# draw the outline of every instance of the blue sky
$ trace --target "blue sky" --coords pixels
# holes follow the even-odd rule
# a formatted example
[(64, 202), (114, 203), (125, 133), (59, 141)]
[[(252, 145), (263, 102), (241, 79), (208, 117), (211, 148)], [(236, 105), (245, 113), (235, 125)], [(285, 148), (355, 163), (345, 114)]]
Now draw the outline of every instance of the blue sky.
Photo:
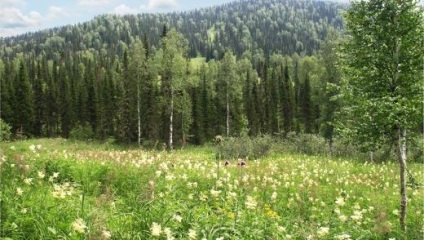
[(35, 31), (48, 28), (87, 21), (100, 14), (109, 13), (121, 14), (151, 12), (168, 12), (189, 10), (213, 5), (217, 5), (232, 1), (234, 0), (216, 0), (212, 1), (204, 0), (55, 0), (0, 0), (0, 37), (4, 37), (16, 35), (31, 31)]

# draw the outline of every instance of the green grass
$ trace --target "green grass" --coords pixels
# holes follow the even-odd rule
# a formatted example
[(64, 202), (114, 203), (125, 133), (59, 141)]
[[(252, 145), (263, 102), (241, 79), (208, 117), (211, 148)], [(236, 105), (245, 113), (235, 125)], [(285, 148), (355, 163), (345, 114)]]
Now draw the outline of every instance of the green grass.
[[(213, 149), (209, 147), (201, 148), (192, 147), (171, 152), (142, 151), (137, 149), (127, 149), (113, 145), (68, 141), (61, 139), (41, 139), (0, 144), (1, 154), (1, 212), (0, 239), (190, 239), (299, 239), (342, 239), (343, 233), (351, 239), (420, 239), (423, 233), (423, 209), (424, 192), (422, 188), (408, 188), (408, 230), (405, 235), (399, 228), (398, 217), (399, 192), (398, 187), (398, 168), (396, 163), (374, 164), (339, 159), (289, 154), (277, 154), (255, 161), (249, 161), (247, 167), (238, 167), (236, 161), (225, 167), (221, 161), (216, 161)], [(410, 164), (409, 169), (420, 183), (424, 181), (422, 165)]]

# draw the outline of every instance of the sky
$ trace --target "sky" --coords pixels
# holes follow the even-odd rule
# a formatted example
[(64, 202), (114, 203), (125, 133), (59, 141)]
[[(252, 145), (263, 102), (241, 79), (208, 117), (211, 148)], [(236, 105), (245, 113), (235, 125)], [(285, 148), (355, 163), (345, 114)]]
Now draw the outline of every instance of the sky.
[(112, 13), (121, 15), (126, 14), (167, 12), (191, 10), (193, 9), (223, 4), (235, 0), (216, 0), (212, 1), (206, 0), (0, 0), (0, 37), (7, 37), (49, 28), (85, 22), (90, 20), (99, 14)]

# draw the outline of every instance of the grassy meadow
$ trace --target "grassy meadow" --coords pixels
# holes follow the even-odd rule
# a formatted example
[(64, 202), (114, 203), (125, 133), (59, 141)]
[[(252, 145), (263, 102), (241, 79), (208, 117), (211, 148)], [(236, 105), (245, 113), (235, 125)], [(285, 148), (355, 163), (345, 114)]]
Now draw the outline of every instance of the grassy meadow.
[[(215, 160), (214, 149), (210, 147), (192, 148), (167, 152), (126, 149), (112, 145), (69, 141), (62, 139), (41, 139), (4, 143), (0, 143), (1, 185), (1, 212), (0, 239), (213, 239), (422, 239), (423, 231), (424, 192), (422, 187), (409, 186), (408, 193), (407, 233), (403, 233), (399, 227), (399, 181), (397, 163), (374, 164), (346, 159), (275, 153), (261, 159), (247, 161), (247, 165), (242, 167), (234, 160), (226, 167), (223, 161)], [(419, 183), (424, 182), (422, 165), (409, 163), (409, 170)]]

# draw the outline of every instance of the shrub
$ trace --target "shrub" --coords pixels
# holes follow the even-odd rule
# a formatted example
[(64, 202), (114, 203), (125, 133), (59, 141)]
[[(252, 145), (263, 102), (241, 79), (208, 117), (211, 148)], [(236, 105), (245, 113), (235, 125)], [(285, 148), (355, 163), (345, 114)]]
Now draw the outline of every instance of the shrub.
[(227, 138), (220, 137), (220, 139), (216, 146), (216, 157), (219, 159), (236, 159), (240, 158), (245, 159), (256, 159), (267, 155), (272, 147), (273, 141), (271, 137), (267, 135), (253, 138), (247, 136), (243, 136), (238, 138), (231, 137)]
[(10, 140), (11, 136), (11, 126), (7, 124), (4, 120), (0, 119), (0, 142), (5, 141), (6, 141)]
[(80, 140), (84, 140), (82, 141), (93, 139), (94, 135), (94, 133), (91, 127), (88, 123), (83, 124), (85, 125), (78, 125), (71, 130), (70, 135), (70, 139)]

